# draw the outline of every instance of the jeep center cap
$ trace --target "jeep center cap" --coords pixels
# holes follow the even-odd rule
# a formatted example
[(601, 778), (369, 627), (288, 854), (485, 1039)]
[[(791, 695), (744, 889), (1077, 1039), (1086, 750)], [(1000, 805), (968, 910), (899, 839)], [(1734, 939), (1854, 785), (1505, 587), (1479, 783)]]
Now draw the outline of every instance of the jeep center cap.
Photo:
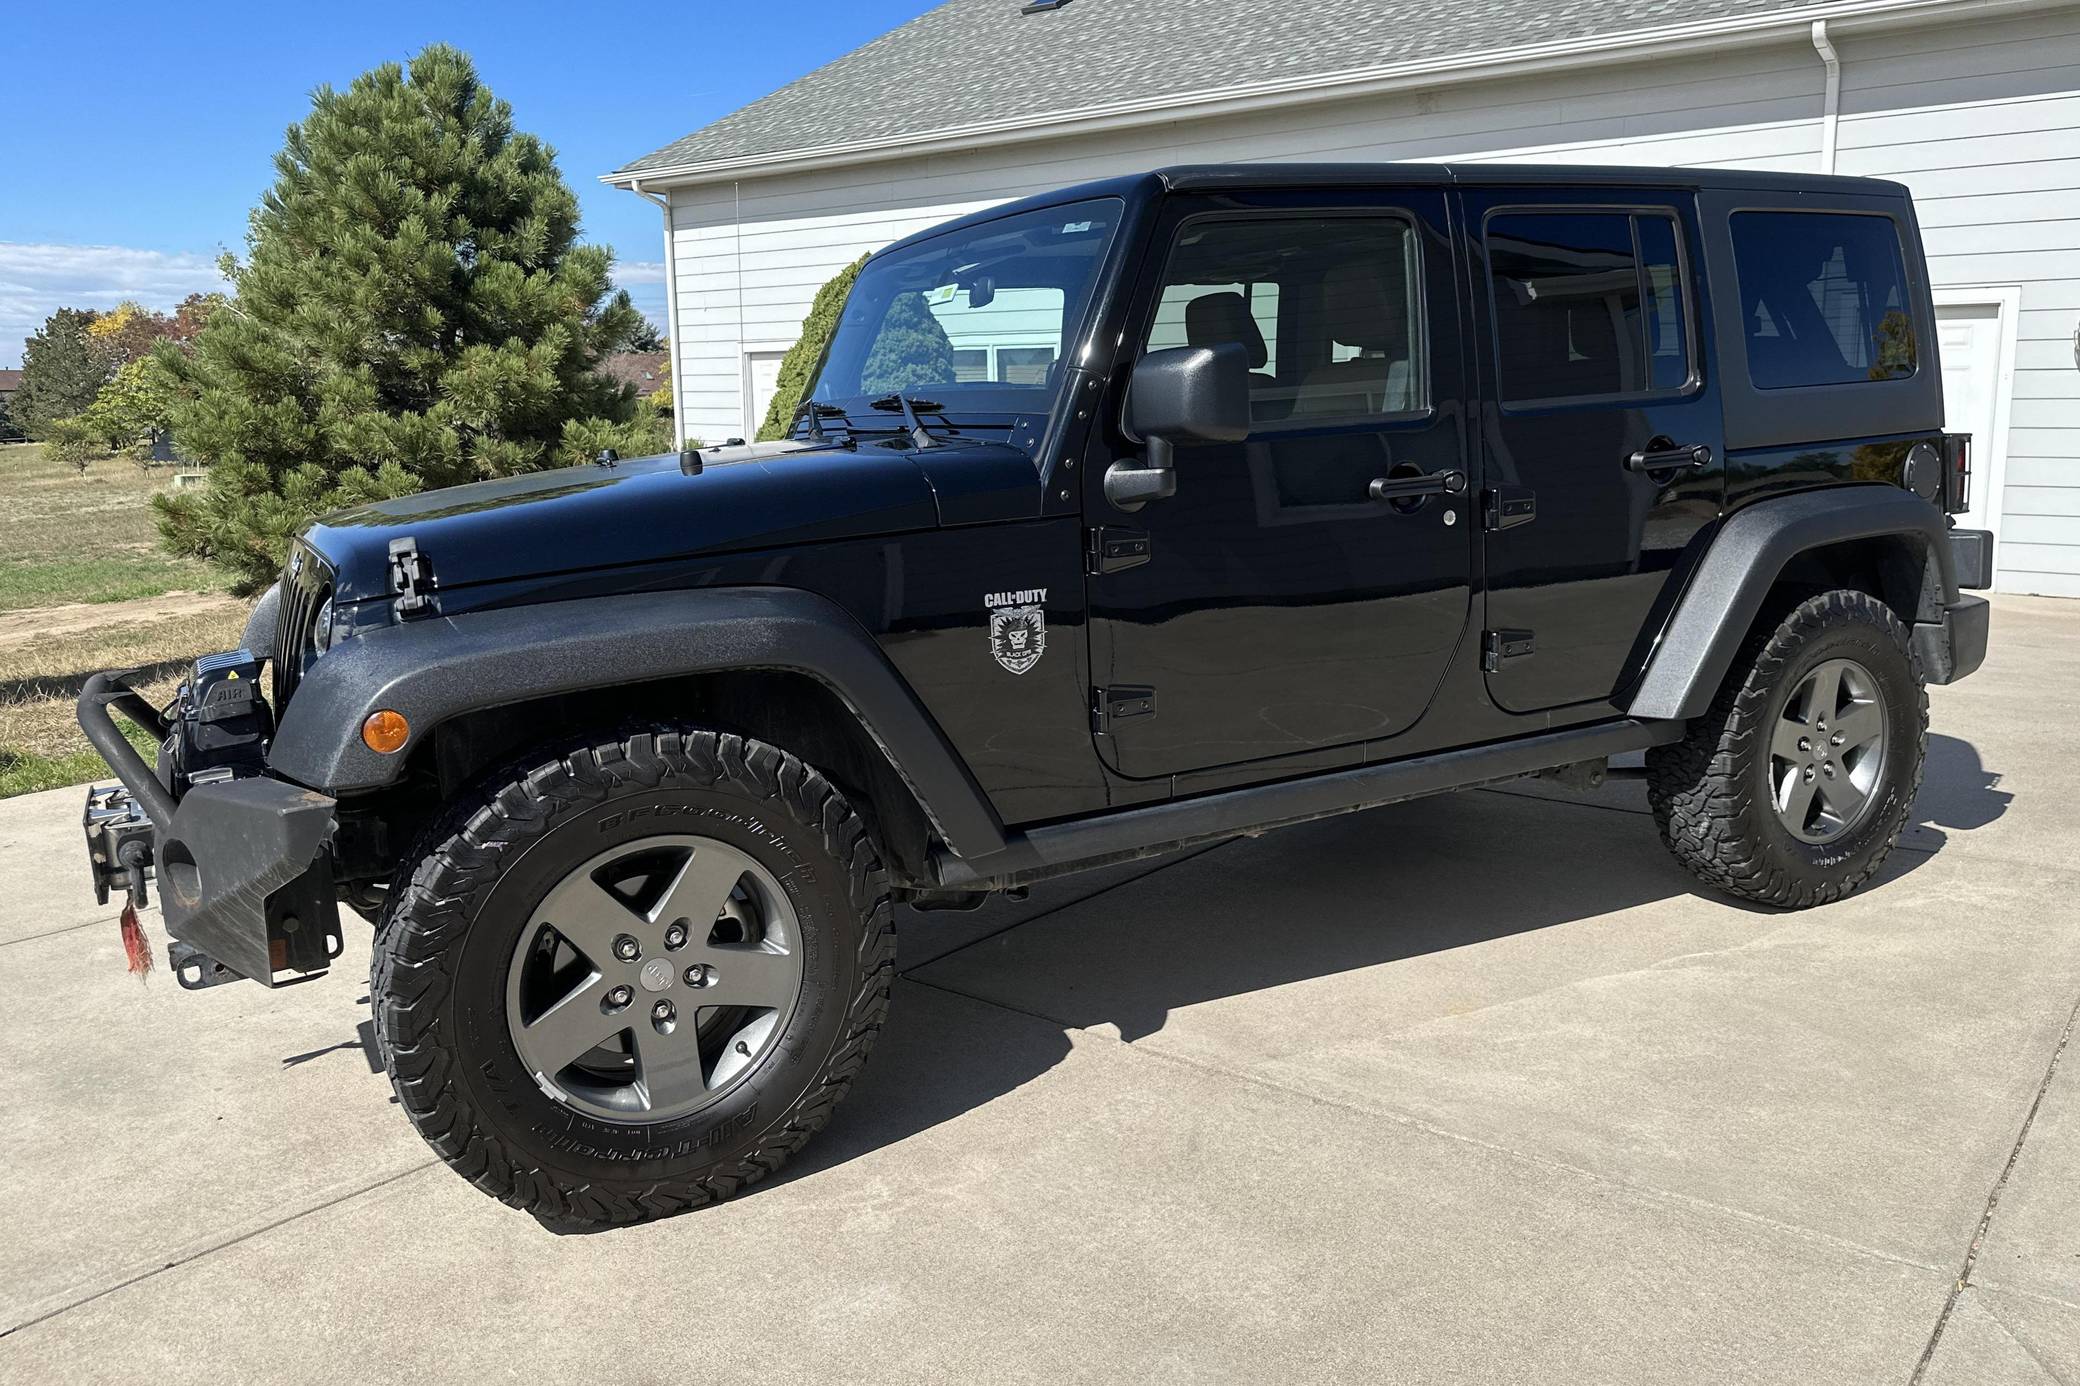
[(671, 988), (674, 976), (674, 966), (667, 960), (660, 957), (653, 957), (644, 964), (639, 973), (639, 982), (646, 991), (661, 992)]

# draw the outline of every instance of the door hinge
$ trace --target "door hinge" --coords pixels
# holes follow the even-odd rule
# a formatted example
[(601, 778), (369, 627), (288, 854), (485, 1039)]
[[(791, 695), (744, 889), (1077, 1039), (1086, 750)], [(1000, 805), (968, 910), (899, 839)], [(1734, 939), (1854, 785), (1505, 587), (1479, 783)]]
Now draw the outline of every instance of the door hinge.
[(1505, 530), (1533, 521), (1535, 517), (1535, 493), (1529, 488), (1512, 484), (1486, 488), (1482, 493), (1483, 526), (1489, 531)]
[(1092, 703), (1093, 731), (1102, 734), (1108, 732), (1116, 722), (1134, 718), (1152, 716), (1156, 714), (1156, 689), (1148, 686), (1121, 685), (1094, 689)]
[(1115, 527), (1096, 527), (1087, 532), (1087, 573), (1093, 576), (1109, 574), (1140, 566), (1149, 562), (1151, 557), (1151, 540), (1146, 532)]
[(1534, 652), (1534, 631), (1518, 629), (1504, 629), (1483, 631), (1483, 670), (1489, 673), (1496, 673), (1509, 661), (1531, 656)]

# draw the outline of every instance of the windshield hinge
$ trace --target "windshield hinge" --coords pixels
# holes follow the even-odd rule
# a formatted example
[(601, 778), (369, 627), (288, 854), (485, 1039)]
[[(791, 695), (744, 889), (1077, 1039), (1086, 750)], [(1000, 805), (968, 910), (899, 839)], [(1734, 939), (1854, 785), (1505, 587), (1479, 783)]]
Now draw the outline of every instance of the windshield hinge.
[(391, 541), (388, 546), (390, 585), (395, 597), (393, 608), (395, 615), (402, 620), (433, 609), (433, 593), (437, 586), (429, 558), (418, 551), (415, 539), (407, 536)]

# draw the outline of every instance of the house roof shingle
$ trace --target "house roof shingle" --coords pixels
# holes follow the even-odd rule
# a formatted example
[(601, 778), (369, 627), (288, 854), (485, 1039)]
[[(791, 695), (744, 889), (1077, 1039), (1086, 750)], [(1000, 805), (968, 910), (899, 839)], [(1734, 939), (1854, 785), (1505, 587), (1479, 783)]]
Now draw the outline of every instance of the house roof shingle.
[(1601, 38), (1686, 24), (1784, 15), (1817, 7), (1822, 0), (1480, 0), (1185, 0), (1073, 0), (1056, 10), (1021, 15), (1021, 0), (951, 0), (734, 113), (625, 166), (612, 177), (827, 147), (865, 138), (922, 137), (1045, 113), (1057, 114), (1211, 92), (1269, 81), (1337, 76), (1413, 61), (1447, 59), (1547, 43)]
[(0, 394), (11, 394), (20, 388), (23, 372), (18, 369), (0, 369)]

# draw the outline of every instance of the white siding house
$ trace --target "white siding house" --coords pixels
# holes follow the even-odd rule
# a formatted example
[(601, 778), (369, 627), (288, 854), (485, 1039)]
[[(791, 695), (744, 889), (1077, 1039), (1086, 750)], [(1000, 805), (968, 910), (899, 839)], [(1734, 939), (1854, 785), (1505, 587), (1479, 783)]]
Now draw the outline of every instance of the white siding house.
[[(2000, 589), (2080, 597), (2080, 4), (2017, 0), (1619, 0), (1581, 8), (1514, 0), (1326, 0), (1305, 7), (1258, 0), (1082, 0), (1028, 15), (1017, 0), (955, 0), (732, 116), (607, 176), (664, 207), (676, 409), (685, 436), (714, 440), (755, 431), (778, 364), (820, 284), (864, 251), (967, 211), (1064, 184), (1175, 163), (1251, 160), (1497, 160), (1763, 168), (1881, 176), (1906, 182), (1917, 200), (1938, 301), (1949, 426), (1975, 434), (1975, 523), (1997, 531)], [(903, 72), (939, 99), (891, 97)], [(1408, 33), (1449, 36), (1411, 46)]]

